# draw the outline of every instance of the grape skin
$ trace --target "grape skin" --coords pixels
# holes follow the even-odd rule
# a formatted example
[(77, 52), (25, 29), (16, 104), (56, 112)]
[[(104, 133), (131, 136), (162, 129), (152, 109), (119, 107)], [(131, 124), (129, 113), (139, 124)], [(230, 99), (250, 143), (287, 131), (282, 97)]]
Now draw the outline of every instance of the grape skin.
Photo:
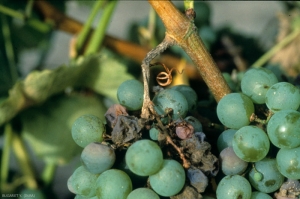
[(75, 170), (68, 180), (68, 189), (72, 192), (76, 194), (82, 195), (87, 197), (91, 197), (96, 195), (95, 188), (95, 183), (99, 175), (97, 174), (93, 174), (88, 171), (82, 166), (80, 166)]
[(256, 191), (254, 192), (252, 192), (251, 199), (272, 199), (272, 197), (265, 193)]
[(223, 149), (224, 149), (228, 147), (232, 146), (232, 142), (234, 135), (235, 134), (237, 130), (233, 129), (228, 129), (224, 131), (219, 135), (219, 136), (217, 140), (217, 146), (220, 153)]
[(203, 132), (203, 130), (201, 122), (196, 118), (192, 116), (189, 116), (184, 119), (184, 120), (191, 124), (194, 128), (194, 131), (197, 132)]
[(151, 175), (157, 172), (161, 167), (163, 163), (163, 155), (160, 147), (154, 142), (150, 140), (141, 140), (137, 141), (128, 148), (125, 155), (126, 163), (131, 171), (136, 174), (142, 176), (146, 176)]
[(300, 155), (299, 157), (300, 151), (300, 147), (296, 147), (298, 148), (286, 149), (280, 149), (277, 154), (276, 159), (278, 169), (281, 174), (290, 179), (300, 179)]
[(188, 104), (188, 110), (194, 110), (196, 109), (197, 101), (198, 98), (196, 93), (190, 86), (186, 85), (175, 85), (177, 86), (173, 86), (169, 89), (173, 89), (178, 91), (183, 94), (183, 97), (184, 95), (186, 99)]
[(230, 93), (223, 97), (219, 102), (217, 106), (217, 115), (219, 119), (222, 124), (229, 128), (236, 129), (238, 129), (249, 124), (250, 122), (250, 117), (254, 111), (254, 107), (253, 103), (249, 97), (244, 94), (240, 93)]
[(96, 194), (98, 198), (105, 199), (126, 199), (129, 194), (132, 190), (132, 183), (130, 177), (124, 172), (120, 170), (114, 169), (110, 169), (100, 174), (96, 182)]
[(268, 69), (264, 68), (250, 68), (244, 75), (241, 82), (241, 89), (243, 93), (250, 97), (253, 102), (257, 104), (264, 104), (265, 102), (265, 96), (267, 92), (270, 87), (278, 82), (277, 78), (273, 72)]
[(152, 127), (149, 131), (149, 135), (152, 140), (158, 140), (158, 134), (160, 133), (158, 129), (154, 127)]
[(159, 197), (153, 190), (146, 188), (139, 188), (134, 190), (128, 195), (127, 199), (159, 199)]
[(269, 150), (270, 146), (269, 138), (263, 130), (256, 126), (245, 126), (238, 130), (235, 134), (232, 142), (232, 146), (235, 153), (238, 157), (247, 162), (256, 162), (264, 158), (267, 154)]
[(221, 151), (219, 159), (220, 159), (221, 164), (221, 168), (224, 174), (227, 175), (232, 175), (241, 174), (247, 169), (248, 165), (248, 163), (239, 158), (234, 152), (232, 147), (227, 147)]
[(300, 102), (300, 92), (298, 88), (291, 84), (287, 82), (280, 82), (275, 84), (267, 91), (266, 96), (266, 101), (265, 101), (268, 108), (274, 112), (277, 112), (281, 110), (287, 110), (289, 109), (296, 110), (299, 108)]
[(85, 147), (81, 154), (81, 160), (83, 165), (89, 172), (97, 174), (101, 173), (106, 170), (110, 169), (113, 165), (115, 161), (116, 158), (114, 150), (109, 146), (96, 142), (92, 142), (94, 143), (91, 143)]
[(186, 178), (184, 169), (183, 168), (177, 161), (173, 160), (164, 160), (163, 163), (162, 167), (158, 172), (154, 174), (149, 176), (150, 184), (154, 191), (158, 194), (162, 196), (169, 197), (174, 195), (178, 193), (183, 187), (185, 183), (185, 178)]
[(125, 107), (129, 110), (133, 111), (141, 109), (143, 104), (143, 100), (144, 90), (143, 85), (140, 81), (133, 79), (132, 80), (128, 80), (123, 82), (118, 88), (117, 93), (117, 97), (120, 104)]
[(106, 129), (104, 123), (96, 116), (89, 114), (85, 115), (83, 115), (76, 119), (73, 124), (72, 127), (71, 134), (72, 132), (72, 137), (75, 142), (75, 143), (84, 148), (86, 146), (90, 143), (93, 142), (101, 142), (103, 139), (103, 134), (105, 134)]
[(298, 111), (292, 110), (282, 110), (277, 112), (276, 112), (271, 118), (268, 123), (267, 128), (267, 132), (272, 143), (279, 148), (295, 148), (299, 146), (300, 146), (300, 135), (299, 131), (300, 127), (300, 114)]
[(217, 199), (250, 199), (251, 197), (251, 186), (249, 182), (243, 177), (239, 175), (234, 175), (232, 176), (225, 176), (219, 183), (216, 191)]
[[(175, 120), (185, 117), (188, 111), (188, 103), (184, 95), (178, 91), (174, 89), (165, 89), (157, 94), (153, 99), (154, 107), (158, 114), (162, 115), (166, 113), (165, 112), (167, 108), (171, 108), (173, 110), (172, 119)], [(163, 120), (164, 124), (168, 122), (168, 120)]]
[[(275, 191), (280, 188), (280, 187), (284, 181), (284, 176), (278, 171), (276, 161), (275, 159), (265, 158), (264, 159), (255, 163), (254, 162), (255, 168), (255, 170), (253, 167), (249, 173), (249, 180), (251, 185), (257, 190), (261, 192), (268, 193), (274, 192)], [(259, 181), (255, 180), (255, 175), (258, 171), (262, 176), (262, 179)]]

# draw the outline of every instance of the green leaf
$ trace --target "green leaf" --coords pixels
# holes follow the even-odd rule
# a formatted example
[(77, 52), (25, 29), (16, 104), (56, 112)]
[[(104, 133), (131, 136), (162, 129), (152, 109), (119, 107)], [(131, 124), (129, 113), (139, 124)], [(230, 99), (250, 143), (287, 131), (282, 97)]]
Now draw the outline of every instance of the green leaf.
[(33, 71), (27, 76), (25, 80), (17, 82), (9, 92), (8, 98), (0, 104), (0, 126), (14, 117), (23, 109), (43, 103), (52, 95), (62, 92), (68, 87), (76, 86), (79, 87), (87, 87), (107, 97), (109, 97), (117, 101), (116, 95), (117, 89), (122, 82), (129, 79), (133, 79), (133, 77), (126, 72), (126, 67), (112, 55), (104, 52), (100, 55), (88, 56), (74, 66), (69, 67), (65, 66), (58, 67), (57, 69), (53, 70)]
[(100, 100), (94, 96), (85, 96), (77, 94), (69, 96), (63, 95), (55, 96), (50, 99), (40, 107), (33, 107), (28, 109), (20, 114), (23, 128), (22, 135), (24, 139), (28, 142), (35, 154), (46, 162), (58, 164), (64, 164), (68, 162), (82, 151), (82, 148), (77, 145), (72, 138), (71, 129), (73, 122), (82, 115), (87, 114), (92, 114), (99, 117), (103, 121), (105, 121), (104, 115), (106, 110), (101, 98)]
[(134, 77), (127, 72), (127, 68), (121, 60), (111, 54), (107, 51), (103, 50), (101, 55), (94, 57), (94, 61), (88, 66), (90, 70), (87, 70), (82, 79), (82, 84), (90, 88), (100, 94), (108, 97), (117, 102), (117, 90), (120, 84), (129, 79), (134, 79)]

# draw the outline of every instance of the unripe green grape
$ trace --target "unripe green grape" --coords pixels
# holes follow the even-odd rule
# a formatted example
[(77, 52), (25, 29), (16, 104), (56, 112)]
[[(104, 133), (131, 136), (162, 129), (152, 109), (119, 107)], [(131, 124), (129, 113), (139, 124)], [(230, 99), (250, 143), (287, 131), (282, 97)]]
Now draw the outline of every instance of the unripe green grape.
[(278, 81), (274, 73), (268, 69), (262, 68), (251, 68), (245, 73), (241, 82), (241, 89), (243, 93), (250, 97), (253, 102), (257, 104), (264, 104), (265, 102), (265, 97), (267, 92), (270, 87), (278, 82)]
[(158, 140), (158, 138), (159, 130), (157, 128), (153, 127), (149, 130), (149, 135), (152, 140)]
[[(170, 108), (173, 110), (172, 119), (175, 120), (185, 117), (188, 111), (188, 103), (184, 95), (180, 92), (174, 89), (165, 89), (157, 94), (153, 99), (154, 107), (157, 112), (161, 115), (165, 114), (166, 109)], [(166, 123), (169, 121), (162, 121)]]
[(223, 97), (219, 102), (217, 106), (217, 115), (219, 119), (222, 124), (229, 128), (236, 129), (238, 129), (249, 124), (250, 122), (250, 117), (254, 111), (254, 107), (253, 103), (249, 97), (244, 94), (240, 93), (230, 93)]
[(72, 138), (74, 139), (75, 143), (84, 148), (86, 146), (90, 143), (93, 142), (101, 142), (103, 139), (103, 135), (106, 131), (104, 123), (96, 116), (89, 114), (85, 115), (83, 115), (76, 119), (72, 126)]
[(269, 150), (270, 146), (269, 138), (263, 130), (256, 126), (244, 126), (235, 133), (232, 143), (232, 146), (235, 153), (238, 157), (247, 162), (256, 162), (264, 158), (267, 154)]
[(269, 136), (270, 140), (276, 147), (281, 148), (295, 148), (299, 146), (300, 146), (300, 135), (299, 131), (300, 127), (300, 114), (298, 111), (292, 110), (282, 110), (277, 112), (271, 117), (271, 118), (268, 123), (267, 128), (267, 132)]
[(219, 136), (217, 140), (217, 146), (220, 153), (223, 149), (224, 149), (228, 147), (232, 146), (232, 142), (234, 135), (235, 134), (237, 130), (233, 129), (228, 129), (224, 131), (219, 135)]
[(148, 176), (153, 174), (157, 172), (161, 167), (163, 163), (163, 155), (160, 147), (154, 142), (150, 140), (141, 140), (137, 141), (130, 146), (127, 150), (125, 155), (126, 163), (130, 170), (134, 173), (141, 176)]
[(178, 91), (184, 95), (187, 101), (188, 105), (188, 110), (194, 110), (196, 108), (197, 102), (198, 97), (197, 94), (190, 86), (186, 85), (178, 85), (170, 87), (170, 89), (173, 89)]
[(184, 119), (184, 120), (191, 124), (194, 128), (194, 131), (197, 132), (203, 132), (203, 130), (201, 122), (196, 118), (192, 116), (189, 116)]
[(235, 175), (231, 176), (225, 176), (219, 183), (216, 191), (217, 199), (250, 199), (251, 197), (251, 186), (247, 179), (239, 175)]
[(267, 91), (266, 95), (266, 99), (265, 101), (268, 108), (274, 112), (277, 112), (281, 110), (287, 110), (289, 109), (296, 110), (299, 108), (300, 102), (300, 92), (298, 88), (291, 84), (287, 82), (280, 82), (275, 84)]
[(280, 149), (277, 154), (276, 159), (278, 169), (281, 174), (290, 179), (300, 179), (300, 147), (296, 147), (298, 148), (286, 149)]
[(236, 83), (233, 81), (230, 74), (226, 72), (227, 73), (222, 73), (223, 76), (230, 89), (230, 90), (235, 91), (237, 87)]
[(107, 145), (102, 144), (97, 142), (93, 142), (86, 146), (83, 150), (81, 154), (81, 160), (83, 164), (83, 165), (89, 172), (97, 174), (101, 173), (106, 170), (110, 169), (113, 165), (115, 161), (116, 157), (115, 154), (114, 149)]
[(96, 196), (91, 197), (87, 197), (80, 195), (76, 195), (74, 199), (98, 199), (98, 197)]
[(159, 199), (159, 197), (153, 190), (146, 188), (139, 188), (134, 190), (128, 195), (127, 199)]
[(252, 192), (251, 199), (271, 199), (273, 198), (269, 195), (265, 193), (256, 191), (254, 192)]
[(132, 190), (132, 183), (130, 177), (124, 172), (120, 170), (114, 169), (110, 169), (100, 174), (96, 182), (96, 194), (98, 198), (105, 199), (126, 199), (129, 194)]
[(177, 161), (173, 160), (164, 160), (161, 168), (158, 172), (154, 174), (149, 176), (150, 185), (156, 193), (162, 196), (169, 197), (174, 195), (178, 193), (183, 187), (185, 183), (186, 175), (185, 177), (185, 172), (182, 166)]
[(82, 166), (80, 166), (75, 170), (68, 180), (68, 189), (73, 193), (81, 195), (88, 197), (91, 197), (96, 195), (95, 188), (95, 183), (99, 175), (97, 174), (93, 174), (91, 173)]
[(227, 147), (221, 151), (219, 159), (221, 163), (221, 168), (224, 174), (227, 175), (232, 175), (241, 174), (247, 169), (248, 165), (248, 163), (239, 158), (234, 152), (232, 147)]
[(255, 171), (253, 177), (254, 181), (258, 182), (262, 180), (263, 178), (263, 177), (262, 173), (258, 172)]
[(269, 158), (265, 158), (262, 160), (254, 163), (254, 168), (251, 169), (249, 173), (249, 180), (251, 185), (257, 190), (266, 193), (270, 193), (275, 191), (279, 189), (282, 184), (284, 180), (284, 176), (281, 174), (277, 168), (276, 160), (274, 159)]
[(144, 90), (143, 85), (140, 81), (133, 79), (132, 80), (128, 80), (122, 83), (119, 87), (117, 91), (117, 97), (120, 104), (128, 109), (133, 111), (141, 109), (143, 104), (143, 100)]

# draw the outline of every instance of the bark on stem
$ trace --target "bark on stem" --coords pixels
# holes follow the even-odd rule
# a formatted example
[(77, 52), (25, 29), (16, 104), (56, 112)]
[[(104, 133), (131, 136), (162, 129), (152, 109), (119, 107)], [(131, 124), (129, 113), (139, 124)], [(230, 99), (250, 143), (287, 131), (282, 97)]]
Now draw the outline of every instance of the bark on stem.
[(199, 36), (196, 28), (193, 22), (191, 21), (185, 16), (169, 1), (164, 1), (148, 0), (151, 5), (157, 13), (163, 22), (165, 26), (166, 30), (166, 35), (174, 40), (191, 58), (198, 69), (202, 78), (210, 89), (215, 98), (217, 102), (226, 95), (231, 92), (229, 87), (208, 51), (206, 49), (203, 42)]

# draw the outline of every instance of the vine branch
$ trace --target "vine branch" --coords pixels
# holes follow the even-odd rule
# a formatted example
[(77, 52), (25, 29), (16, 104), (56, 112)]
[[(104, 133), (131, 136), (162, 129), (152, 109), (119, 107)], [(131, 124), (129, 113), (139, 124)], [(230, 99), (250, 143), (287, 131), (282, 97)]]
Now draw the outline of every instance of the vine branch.
[(209, 53), (206, 49), (203, 43), (196, 30), (197, 30), (191, 18), (184, 15), (169, 1), (162, 1), (148, 0), (153, 8), (157, 13), (163, 22), (166, 29), (166, 35), (174, 40), (176, 44), (180, 46), (190, 57), (193, 61), (199, 72), (201, 76), (207, 85), (210, 89), (214, 97), (217, 102), (226, 95), (231, 92), (229, 87), (226, 82), (217, 66)]
[(167, 35), (164, 40), (147, 54), (142, 63), (141, 68), (142, 66), (142, 72), (144, 81), (144, 98), (141, 116), (143, 118), (149, 119), (150, 115), (151, 114), (149, 109), (152, 104), (150, 98), (149, 88), (150, 76), (150, 63), (155, 57), (159, 55), (174, 43), (174, 41), (170, 38)]

